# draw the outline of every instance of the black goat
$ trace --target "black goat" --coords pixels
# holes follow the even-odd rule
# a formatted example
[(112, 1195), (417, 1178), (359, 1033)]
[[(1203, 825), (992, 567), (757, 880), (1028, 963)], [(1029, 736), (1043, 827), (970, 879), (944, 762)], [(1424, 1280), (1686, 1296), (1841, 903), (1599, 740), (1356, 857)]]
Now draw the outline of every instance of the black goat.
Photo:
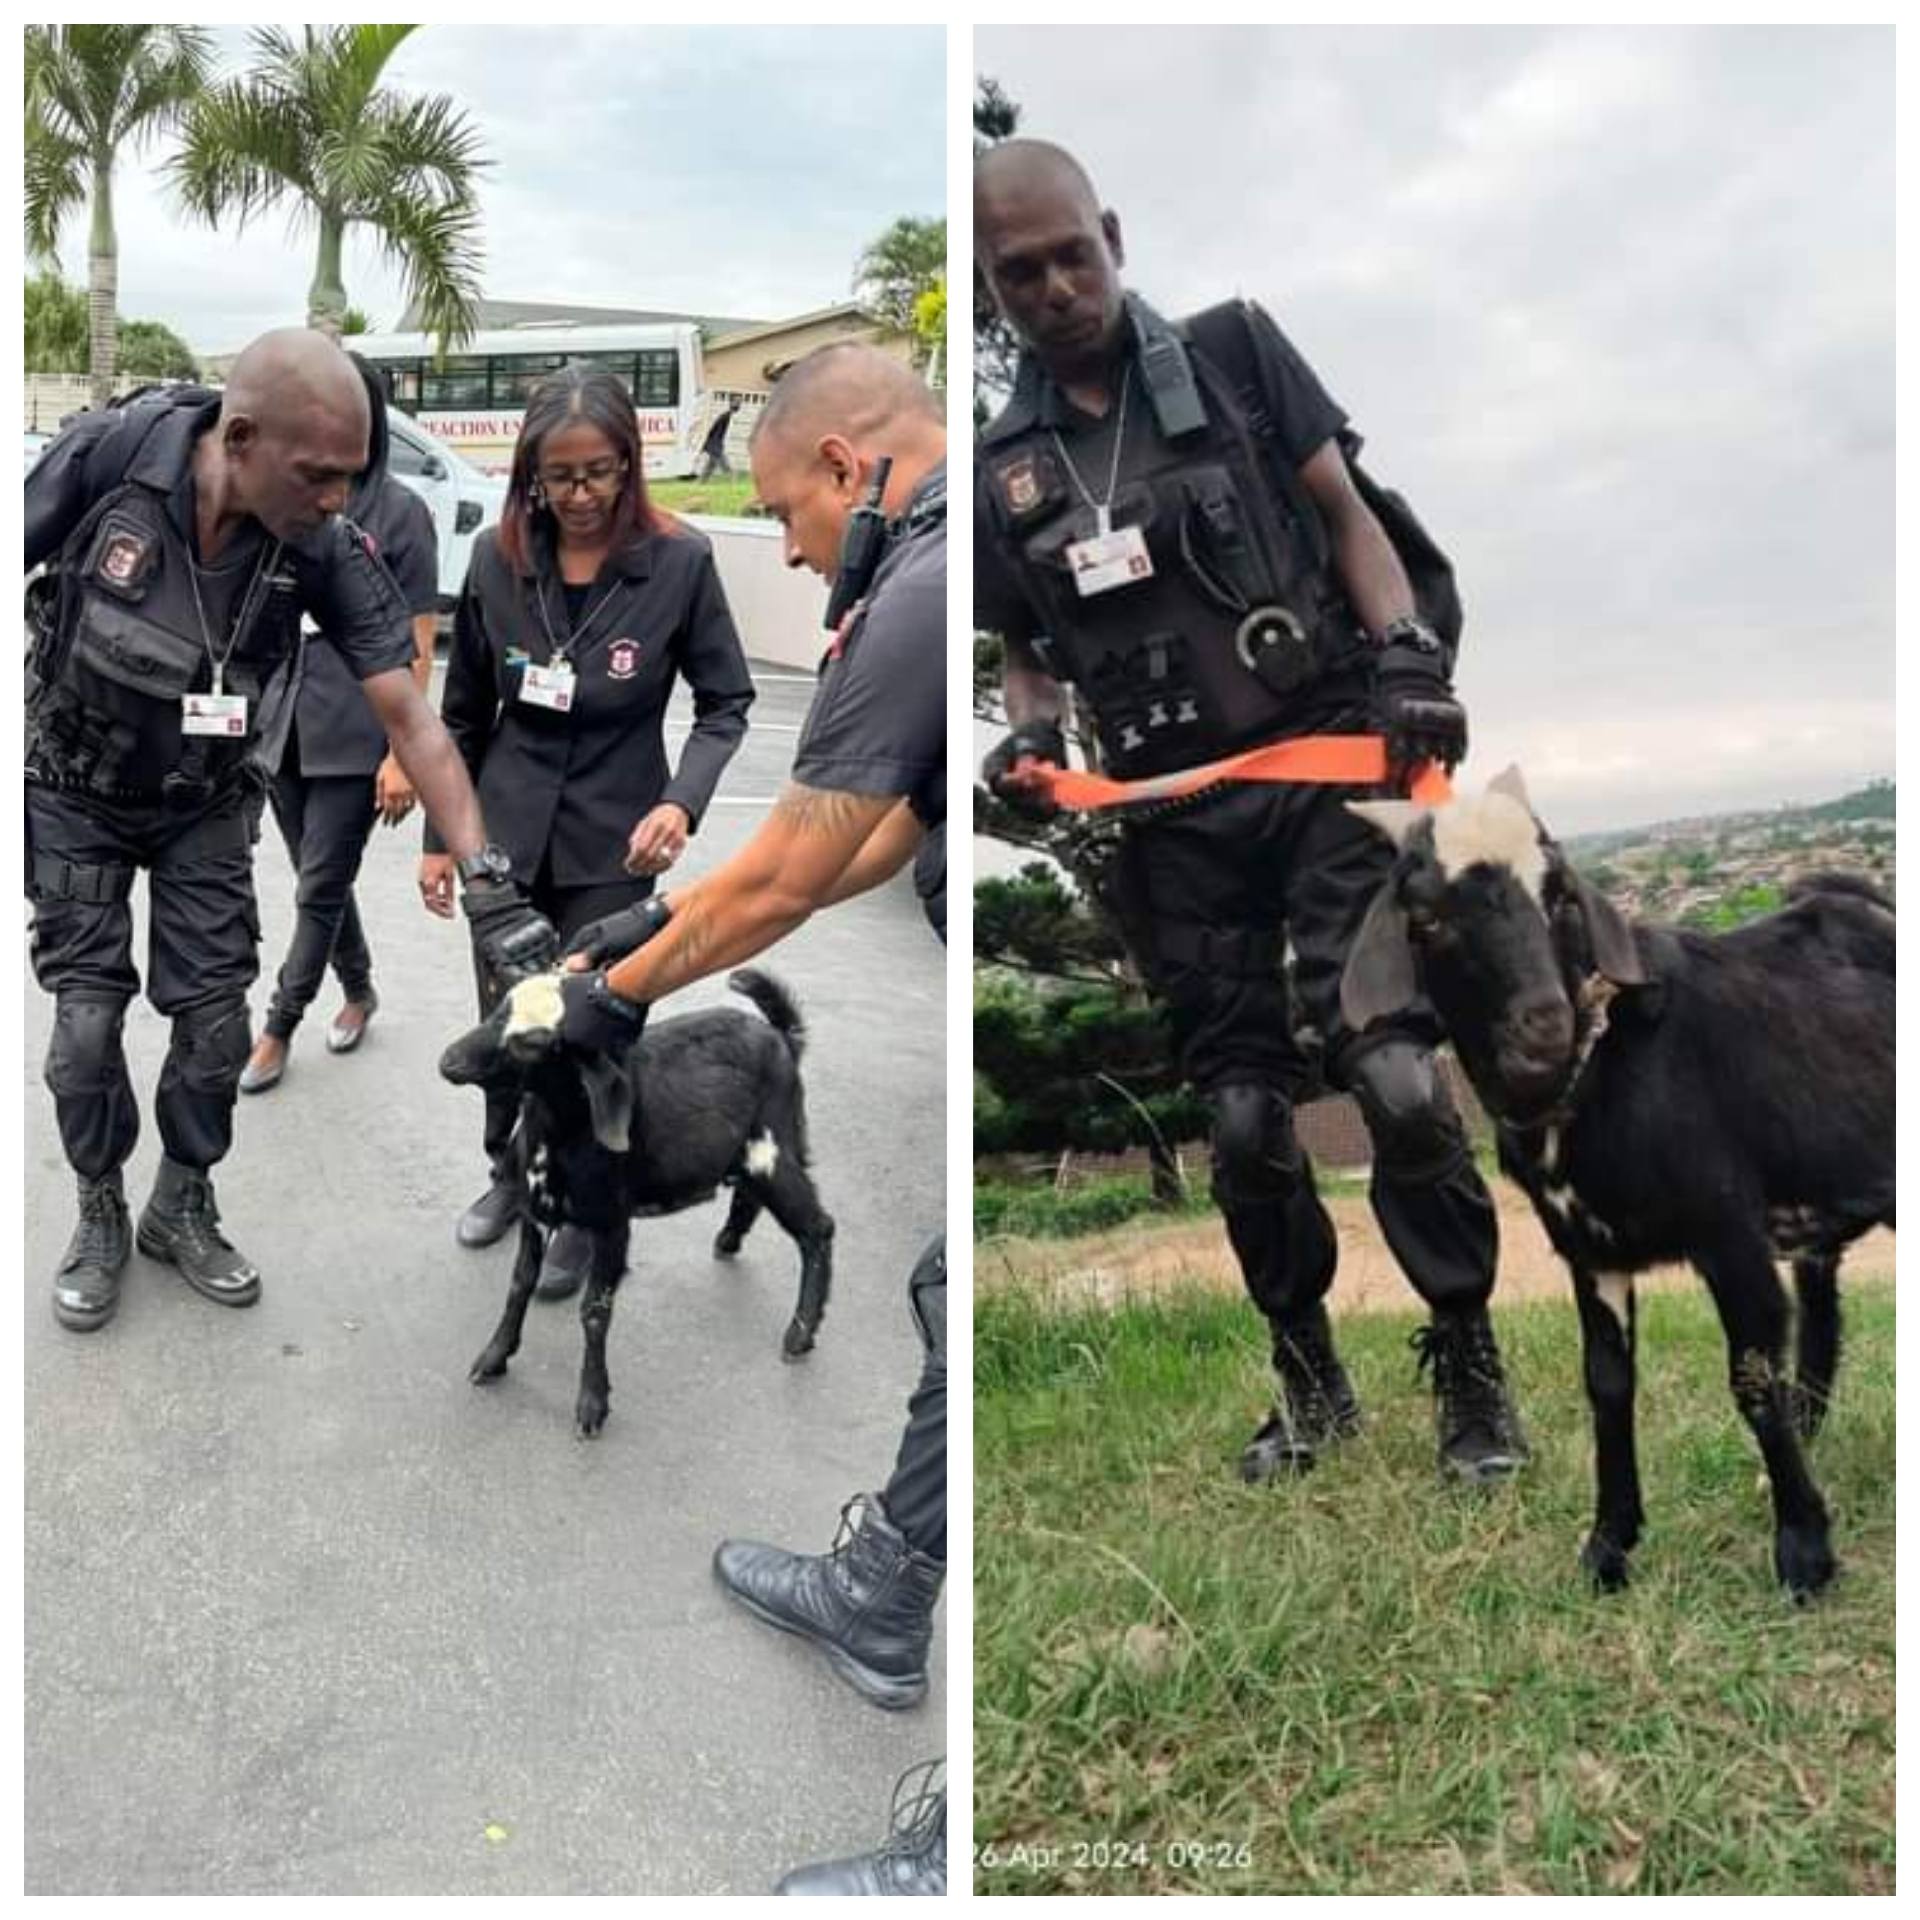
[[(1777, 1576), (1797, 1599), (1818, 1592), (1836, 1571), (1826, 1507), (1803, 1458), (1831, 1396), (1839, 1345), (1838, 1266), (1842, 1248), (1877, 1223), (1894, 1224), (1894, 916), (1890, 901), (1851, 875), (1818, 876), (1797, 886), (1783, 911), (1723, 936), (1629, 923), (1576, 873), (1534, 817), (1518, 772), (1509, 771), (1483, 796), (1431, 810), (1402, 802), (1356, 803), (1352, 809), (1395, 840), (1400, 857), (1356, 938), (1343, 980), (1343, 1016), (1358, 1031), (1424, 993), (1447, 1027), (1466, 1072), (1497, 1127), (1501, 1166), (1525, 1189), (1574, 1279), (1597, 1447), (1598, 1512), (1582, 1561), (1602, 1588), (1622, 1587), (1644, 1520), (1633, 1435), (1635, 1316), (1632, 1276), (1657, 1263), (1688, 1260), (1707, 1281), (1726, 1333), (1733, 1399), (1759, 1443), (1774, 1493)], [(1774, 1258), (1792, 1259), (1799, 1304), (1796, 1379), (1782, 1375), (1790, 1312)]]
[(606, 1419), (609, 1386), (604, 1352), (614, 1295), (625, 1273), (632, 1218), (673, 1213), (710, 1198), (723, 1183), (733, 1188), (730, 1210), (713, 1246), (717, 1256), (732, 1256), (764, 1206), (796, 1242), (802, 1258), (799, 1298), (782, 1344), (789, 1359), (811, 1351), (830, 1293), (833, 1221), (822, 1207), (809, 1170), (803, 1092), (798, 1066), (804, 1027), (785, 988), (764, 974), (743, 968), (728, 983), (753, 1001), (765, 1019), (722, 1008), (673, 1018), (651, 1026), (624, 1063), (582, 1055), (560, 1042), (558, 975), (537, 975), (512, 987), (490, 1018), (447, 1049), (439, 1070), (454, 1084), (511, 1085), (522, 1095), (515, 1144), (524, 1202), (509, 1297), (498, 1327), (470, 1371), (475, 1382), (498, 1378), (517, 1349), (539, 1273), (546, 1230), (569, 1224), (589, 1234), (593, 1256), (581, 1310), (585, 1350), (576, 1414), (580, 1434), (596, 1434)]

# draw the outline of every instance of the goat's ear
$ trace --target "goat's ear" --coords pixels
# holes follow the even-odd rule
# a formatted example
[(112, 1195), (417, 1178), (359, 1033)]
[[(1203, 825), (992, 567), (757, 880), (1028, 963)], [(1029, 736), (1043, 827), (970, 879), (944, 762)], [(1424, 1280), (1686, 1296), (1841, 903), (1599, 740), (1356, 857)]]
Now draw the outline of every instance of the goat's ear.
[(1409, 833), (1419, 820), (1427, 816), (1432, 810), (1421, 803), (1399, 800), (1347, 801), (1347, 810), (1388, 838), (1397, 849), (1403, 846)]
[(1593, 960), (1600, 973), (1619, 987), (1645, 986), (1648, 980), (1628, 922), (1606, 897), (1569, 867), (1568, 873), (1579, 901)]
[(474, 1028), (446, 1048), (439, 1063), (439, 1071), (442, 1078), (455, 1085), (474, 1085), (482, 1083), (501, 1063), (499, 1035), (496, 1022), (488, 1021)]
[(633, 1101), (632, 1086), (624, 1065), (617, 1060), (602, 1056), (579, 1058), (579, 1069), (588, 1097), (592, 1128), (598, 1144), (609, 1151), (624, 1154), (629, 1148)]
[(1517, 765), (1510, 765), (1490, 782), (1487, 791), (1503, 795), (1516, 801), (1532, 815), (1533, 809), (1521, 771)]
[(1407, 935), (1406, 918), (1397, 902), (1391, 882), (1378, 892), (1364, 919), (1348, 956), (1341, 980), (1341, 1011), (1346, 1025), (1357, 1035), (1377, 1020), (1398, 1014), (1414, 1001), (1418, 991), (1414, 959)]

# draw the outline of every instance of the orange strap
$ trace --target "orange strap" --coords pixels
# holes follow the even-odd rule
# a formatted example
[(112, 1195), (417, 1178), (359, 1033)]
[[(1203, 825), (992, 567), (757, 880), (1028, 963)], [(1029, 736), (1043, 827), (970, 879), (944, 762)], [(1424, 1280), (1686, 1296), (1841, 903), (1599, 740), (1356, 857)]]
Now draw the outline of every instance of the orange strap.
[[(1089, 772), (1034, 763), (1021, 769), (1021, 778), (1056, 806), (1080, 810), (1182, 798), (1223, 781), (1376, 785), (1387, 781), (1387, 743), (1379, 736), (1306, 736), (1258, 747), (1203, 766), (1131, 781), (1120, 781)], [(1445, 769), (1437, 762), (1426, 762), (1416, 771), (1409, 790), (1411, 799), (1432, 805), (1450, 800), (1452, 789)]]

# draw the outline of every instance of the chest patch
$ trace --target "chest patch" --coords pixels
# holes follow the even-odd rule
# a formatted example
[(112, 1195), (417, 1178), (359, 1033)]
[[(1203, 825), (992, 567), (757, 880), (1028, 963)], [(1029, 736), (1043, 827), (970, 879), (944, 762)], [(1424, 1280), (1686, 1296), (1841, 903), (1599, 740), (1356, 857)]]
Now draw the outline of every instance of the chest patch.
[(1016, 521), (1031, 517), (1049, 506), (1059, 489), (1050, 460), (1044, 450), (1030, 447), (1015, 452), (998, 462), (993, 469), (994, 479), (1009, 516)]
[(632, 678), (637, 672), (641, 657), (641, 650), (638, 643), (628, 638), (618, 638), (611, 643), (608, 654), (608, 674), (610, 679), (622, 681)]

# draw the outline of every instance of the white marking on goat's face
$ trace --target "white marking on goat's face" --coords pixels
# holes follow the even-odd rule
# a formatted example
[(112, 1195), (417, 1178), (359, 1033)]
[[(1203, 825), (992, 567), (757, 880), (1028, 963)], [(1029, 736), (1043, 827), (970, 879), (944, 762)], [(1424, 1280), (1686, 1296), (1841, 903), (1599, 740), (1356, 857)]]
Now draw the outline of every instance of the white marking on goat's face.
[(1475, 865), (1501, 866), (1512, 873), (1536, 904), (1542, 903), (1547, 861), (1535, 820), (1527, 808), (1504, 792), (1492, 791), (1470, 798), (1460, 798), (1431, 812), (1434, 854), (1449, 884)]
[(1597, 1277), (1596, 1286), (1598, 1297), (1613, 1315), (1625, 1335), (1629, 1330), (1629, 1318), (1633, 1296), (1632, 1276), (1623, 1274), (1603, 1274)]
[(508, 1017), (502, 1040), (510, 1040), (520, 1034), (530, 1032), (551, 1032), (559, 1027), (565, 1011), (561, 990), (561, 976), (558, 972), (532, 976), (515, 984), (507, 995)]
[(751, 1174), (762, 1177), (770, 1176), (778, 1165), (779, 1147), (770, 1135), (760, 1134), (748, 1142), (744, 1158), (745, 1169)]

